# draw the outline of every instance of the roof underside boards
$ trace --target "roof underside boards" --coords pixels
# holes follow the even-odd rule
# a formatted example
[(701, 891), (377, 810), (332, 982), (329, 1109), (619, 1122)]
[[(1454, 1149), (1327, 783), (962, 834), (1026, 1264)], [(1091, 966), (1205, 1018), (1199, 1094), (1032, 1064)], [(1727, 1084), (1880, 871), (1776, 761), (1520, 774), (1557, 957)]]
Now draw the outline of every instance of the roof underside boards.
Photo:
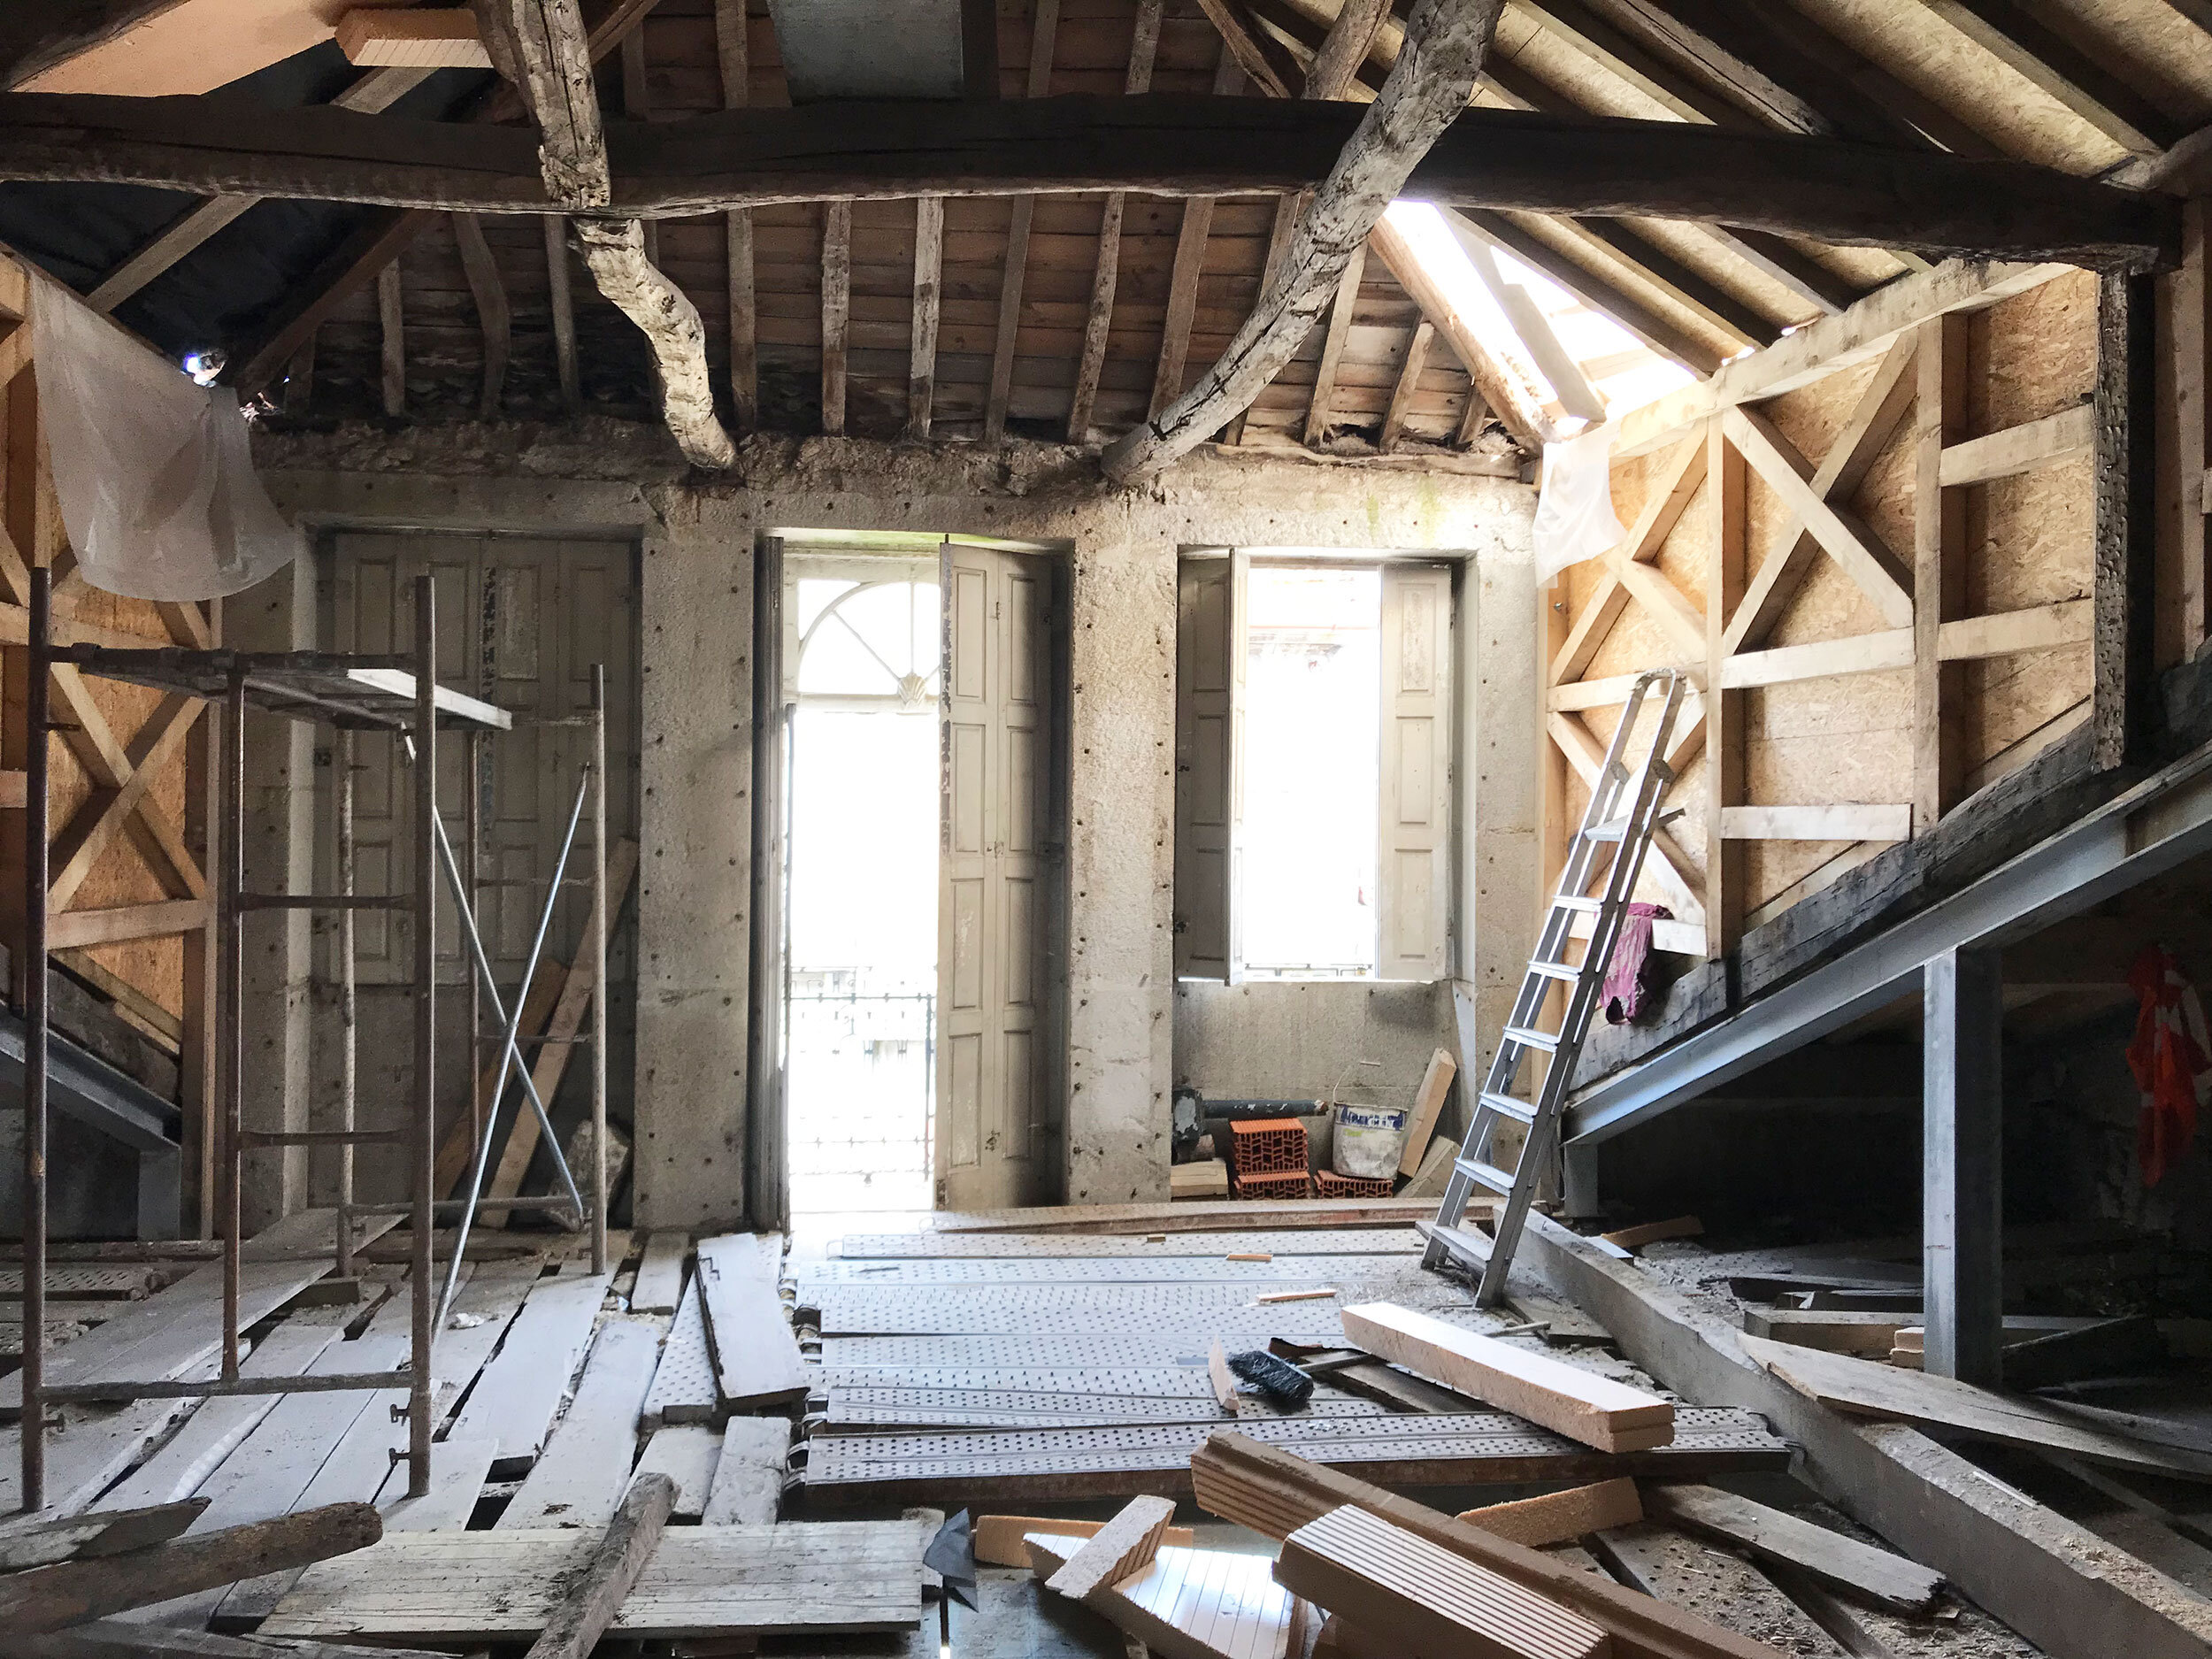
[[(1996, 36), (1964, 4), (1903, 8), (1870, 0), (1797, 0), (1786, 8), (1724, 0), (1509, 0), (1477, 101), (1485, 104), (1716, 123), (1748, 130), (1809, 131), (2030, 159), (2084, 175), (2137, 179), (2157, 150), (2212, 118), (2212, 40), (2168, 0), (2101, 0), (2052, 8), (2032, 41)], [(1619, 372), (1622, 349), (1655, 349), (1697, 372), (1767, 342), (1914, 267), (1911, 257), (1640, 219), (1571, 220), (1519, 213), (1490, 215), (1483, 229), (1527, 266), (1630, 331), (1591, 371)], [(1202, 244), (1180, 383), (1156, 388), (1186, 204), (1135, 196), (1125, 198), (1110, 319), (1090, 427), (1110, 438), (1199, 377), (1257, 299), (1276, 211), (1270, 197), (1217, 200)], [(256, 205), (122, 303), (116, 315), (166, 351), (254, 348), (285, 296), (297, 296), (363, 211), (273, 201)], [(1240, 424), (1241, 442), (1373, 453), (1422, 316), (1379, 259), (1369, 259), (1321, 419), (1309, 419), (1328, 326), (1318, 327)], [(1027, 437), (1065, 437), (1097, 273), (1105, 197), (1036, 198), (1025, 258), (1005, 426)], [(776, 431), (821, 431), (825, 204), (814, 202), (752, 212), (761, 425)], [(909, 429), (915, 365), (916, 203), (853, 204), (847, 432), (883, 437)], [(982, 435), (1015, 202), (955, 197), (944, 203), (941, 316), (934, 341), (931, 435)], [(482, 406), (485, 330), (450, 221), (434, 218), (399, 259), (408, 418), (461, 418)], [(85, 291), (186, 209), (174, 194), (115, 186), (0, 187), (0, 236)], [(997, 45), (1001, 96), (1025, 96), (1041, 16), (1052, 30), (1041, 86), (1050, 95), (1122, 93), (1141, 39), (1140, 0), (999, 0)], [(600, 97), (611, 119), (666, 119), (725, 107), (716, 0), (658, 0), (631, 45), (603, 60)], [(512, 320), (511, 362), (495, 406), (511, 416), (556, 416), (561, 409), (546, 233), (534, 218), (481, 220)], [(272, 395), (311, 420), (381, 414), (384, 329), (373, 282), (331, 310), (297, 383)], [(583, 408), (650, 419), (654, 400), (644, 341), (595, 291), (572, 248), (568, 254)], [(1401, 403), (1403, 452), (1504, 449), (1440, 327)], [(658, 258), (701, 312), (721, 396), (728, 397), (729, 231), (716, 215), (657, 225)], [(1222, 80), (1223, 36), (1195, 0), (1166, 0), (1148, 81), (1152, 91), (1205, 94)], [(331, 99), (355, 72), (327, 44), (260, 72), (219, 94), (282, 106)], [(1208, 0), (1303, 64), (1334, 19), (1333, 0)], [(750, 0), (745, 42), (749, 102), (772, 107), (791, 101), (776, 21), (767, 0)], [(488, 76), (445, 70), (393, 107), (405, 114), (455, 114)], [(1383, 28), (1352, 97), (1371, 97), (1395, 56), (1406, 5)], [(832, 63), (819, 94), (869, 71), (873, 49)], [(915, 37), (957, 54), (950, 7)]]

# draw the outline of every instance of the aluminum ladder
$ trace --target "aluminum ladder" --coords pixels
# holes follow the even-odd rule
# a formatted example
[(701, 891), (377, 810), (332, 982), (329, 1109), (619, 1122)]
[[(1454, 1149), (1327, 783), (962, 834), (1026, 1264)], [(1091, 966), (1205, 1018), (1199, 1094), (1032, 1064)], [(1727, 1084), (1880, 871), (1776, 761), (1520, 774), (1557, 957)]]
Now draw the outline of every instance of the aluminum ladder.
[[(1485, 1307), (1499, 1302), (1537, 1184), (1557, 1144), (1561, 1117), (1582, 1042), (1598, 1003), (1612, 951), (1654, 833), (1663, 820), (1659, 804), (1674, 775), (1664, 758), (1688, 684), (1684, 670), (1662, 668), (1640, 674), (1632, 686), (1566, 860), (1562, 877), (1477, 1102), (1425, 1249), (1424, 1266), (1434, 1270), (1451, 1259), (1481, 1273), (1476, 1300)], [(1503, 1197), (1491, 1240), (1462, 1226), (1469, 1200), (1478, 1186)], [(1494, 1156), (1498, 1128), (1508, 1119), (1526, 1128), (1525, 1144), (1513, 1171), (1499, 1168)], [(1532, 1105), (1512, 1095), (1523, 1064), (1533, 1050), (1550, 1056)], [(1571, 987), (1565, 1015), (1555, 1034), (1537, 1025), (1553, 987)], [(1587, 949), (1580, 965), (1564, 960), (1576, 918), (1594, 918)], [(1648, 696), (1662, 695), (1645, 740), (1637, 736)], [(1628, 756), (1632, 747), (1642, 750), (1632, 769)], [(1586, 890), (1601, 879), (1601, 891), (1593, 897)]]

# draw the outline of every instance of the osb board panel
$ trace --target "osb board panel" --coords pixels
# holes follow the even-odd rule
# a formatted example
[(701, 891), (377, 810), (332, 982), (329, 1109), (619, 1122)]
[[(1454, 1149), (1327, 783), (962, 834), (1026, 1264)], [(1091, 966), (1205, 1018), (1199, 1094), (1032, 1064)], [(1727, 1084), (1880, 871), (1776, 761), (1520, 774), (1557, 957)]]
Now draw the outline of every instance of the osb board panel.
[[(1897, 803), (1911, 797), (1913, 676), (1900, 672), (1801, 681), (1749, 691), (1742, 698), (1747, 803), (1755, 804)], [(2005, 611), (2083, 597), (2090, 592), (2093, 508), (2088, 457), (1974, 489), (1968, 495), (1968, 614)], [(1970, 431), (1998, 431), (2075, 406), (2094, 386), (2097, 284), (2085, 273), (2060, 280), (1976, 316), (1970, 325)], [(2089, 650), (2077, 647), (1964, 665), (1959, 676), (1970, 774), (1980, 778), (2016, 764), (2068, 729), (2066, 716), (2089, 694)], [(1776, 648), (1837, 640), (1885, 629), (1887, 622), (1833, 560), (1819, 555), (1766, 643)], [(1871, 363), (1841, 372), (1761, 406), (1781, 434), (1815, 465), (1829, 450), (1877, 367)], [(1907, 565), (1914, 545), (1913, 424), (1909, 418), (1878, 456), (1850, 505)], [(1848, 843), (1747, 842), (1743, 849), (1748, 902), (1755, 909), (1801, 895), (1849, 860)], [(1658, 553), (1655, 565), (1687, 596), (1701, 606), (1712, 533), (1709, 490), (1700, 490)], [(1680, 658), (1650, 616), (1632, 602), (1592, 659), (1586, 676), (1600, 679)], [(1746, 483), (1746, 580), (1778, 551), (1789, 513), (1754, 470)], [(1674, 826), (1675, 839), (1701, 867), (1706, 852), (1703, 760), (1686, 770), (1673, 799), (1692, 810)], [(1616, 511), (1631, 522), (1670, 456), (1663, 452), (1616, 465)], [(1569, 571), (1561, 583), (1571, 618), (1586, 604), (1602, 579), (1596, 565)], [(1578, 715), (1600, 742), (1609, 740), (1618, 712), (1608, 708)], [(1570, 818), (1579, 817), (1586, 794), (1571, 774), (1565, 797)], [(1639, 896), (1660, 897), (1647, 877)]]
[[(1795, 0), (1799, 9), (1822, 27), (2015, 156), (2076, 173), (2093, 173), (2126, 159), (2126, 153), (2059, 103), (1921, 5), (1900, 6), (1892, 0)], [(2115, 37), (2101, 31), (2101, 43), (2108, 46)]]

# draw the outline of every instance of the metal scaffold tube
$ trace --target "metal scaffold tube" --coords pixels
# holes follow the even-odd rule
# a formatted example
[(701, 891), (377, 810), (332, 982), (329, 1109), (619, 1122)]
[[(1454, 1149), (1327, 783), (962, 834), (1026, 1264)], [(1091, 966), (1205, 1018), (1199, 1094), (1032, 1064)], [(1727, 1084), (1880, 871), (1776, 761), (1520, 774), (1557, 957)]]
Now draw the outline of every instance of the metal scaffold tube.
[(20, 1203), (23, 1242), (22, 1427), (20, 1438), (20, 1501), (27, 1512), (40, 1509), (44, 1504), (44, 1304), (47, 1218), (49, 831), (50, 782), (49, 755), (51, 572), (42, 565), (29, 572), (27, 744), (26, 756), (25, 895), (24, 949), (19, 971), (25, 1024), (24, 1102)]
[(439, 825), (436, 795), (436, 628), (434, 578), (426, 572), (417, 580), (415, 600), (415, 687), (412, 736), (415, 747), (413, 859), (416, 936), (413, 944), (415, 978), (414, 1079), (417, 1115), (413, 1169), (411, 1356), (413, 1379), (409, 1405), (409, 1497), (423, 1496), (430, 1489), (432, 1356), (434, 1335), (431, 1298), (435, 1149), (436, 844)]

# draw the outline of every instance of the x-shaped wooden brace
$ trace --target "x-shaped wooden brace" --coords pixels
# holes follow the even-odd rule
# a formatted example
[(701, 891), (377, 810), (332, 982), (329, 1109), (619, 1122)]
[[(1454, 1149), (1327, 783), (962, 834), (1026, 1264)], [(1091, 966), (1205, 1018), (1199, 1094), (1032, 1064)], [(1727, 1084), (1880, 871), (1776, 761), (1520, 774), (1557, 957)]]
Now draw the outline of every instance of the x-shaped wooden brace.
[[(1604, 556), (1604, 578), (1551, 663), (1548, 680), (1552, 687), (1572, 681), (1583, 672), (1632, 598), (1652, 615), (1685, 660), (1701, 661), (1705, 646), (1704, 614), (1652, 562), (1705, 479), (1706, 446), (1701, 437), (1680, 447), (1664, 464), (1625, 541)], [(1655, 833), (1646, 865), (1678, 919), (1702, 926), (1703, 906), (1686, 874), (1694, 866), (1674, 838), (1663, 828)], [(1553, 709), (1547, 713), (1548, 732), (1586, 785), (1595, 777), (1604, 749), (1578, 714)], [(1678, 771), (1694, 758), (1704, 742), (1705, 724), (1701, 702), (1694, 712), (1686, 703), (1664, 759)]]
[(1842, 504), (1854, 495), (1915, 400), (1914, 335), (1909, 333), (1887, 351), (1820, 465), (1816, 470), (1758, 411), (1740, 405), (1722, 413), (1724, 434), (1789, 509), (1790, 518), (1748, 583), (1722, 639), (1724, 657), (1762, 646), (1810, 570), (1816, 551), (1825, 550), (1872, 601), (1891, 627), (1910, 627), (1913, 616), (1913, 574), (1865, 524)]
[[(206, 879), (173, 818), (148, 793), (157, 777), (179, 755), (205, 703), (174, 693), (165, 696), (127, 747), (119, 741), (74, 665), (54, 664), (50, 674), (53, 695), (70, 726), (60, 729), (65, 742), (91, 780), (92, 791), (53, 841), (49, 906), (64, 910), (119, 832), (127, 835), (170, 897), (205, 898)], [(159, 609), (175, 642), (197, 648), (207, 644), (210, 632), (196, 605), (165, 603)], [(17, 605), (27, 604), (30, 576), (11, 537), (0, 528), (0, 574)], [(72, 560), (57, 588), (83, 582)]]

